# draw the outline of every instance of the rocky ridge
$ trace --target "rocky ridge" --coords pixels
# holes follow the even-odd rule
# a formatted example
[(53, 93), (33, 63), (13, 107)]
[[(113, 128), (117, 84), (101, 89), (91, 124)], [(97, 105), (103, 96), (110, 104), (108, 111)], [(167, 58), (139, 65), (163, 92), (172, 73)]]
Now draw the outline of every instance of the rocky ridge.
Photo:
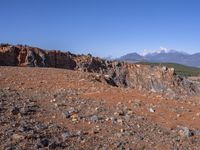
[(80, 70), (78, 71), (97, 73), (96, 77), (94, 78), (100, 82), (105, 82), (113, 86), (122, 87), (134, 88), (154, 92), (164, 92), (168, 95), (174, 98), (178, 95), (189, 95), (196, 94), (200, 91), (197, 85), (182, 77), (178, 76), (173, 68), (161, 67), (153, 67), (145, 65), (129, 64), (129, 63), (105, 60), (97, 57), (93, 57), (90, 55), (76, 55), (69, 52), (63, 52), (55, 50), (51, 50), (49, 51), (34, 47), (19, 45), (14, 46), (7, 44), (0, 44), (0, 66), (19, 66), (42, 67), (48, 67), (61, 68), (73, 70)]

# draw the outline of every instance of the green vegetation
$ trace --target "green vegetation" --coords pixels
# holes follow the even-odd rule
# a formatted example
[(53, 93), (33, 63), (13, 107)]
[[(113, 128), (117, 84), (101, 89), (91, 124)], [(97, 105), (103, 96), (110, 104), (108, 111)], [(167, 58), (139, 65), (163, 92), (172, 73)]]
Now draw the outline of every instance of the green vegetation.
[(144, 64), (154, 66), (166, 66), (170, 68), (174, 68), (176, 73), (179, 75), (188, 77), (189, 76), (200, 76), (200, 68), (192, 67), (179, 64), (173, 63), (157, 63), (141, 62), (137, 63), (140, 64)]

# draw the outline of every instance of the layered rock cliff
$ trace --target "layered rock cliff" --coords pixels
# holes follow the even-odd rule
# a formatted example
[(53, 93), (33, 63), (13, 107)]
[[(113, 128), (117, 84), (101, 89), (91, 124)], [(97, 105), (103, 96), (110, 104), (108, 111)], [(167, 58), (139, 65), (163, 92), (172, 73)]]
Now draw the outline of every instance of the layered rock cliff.
[(19, 66), (42, 67), (49, 67), (62, 68), (81, 71), (88, 72), (98, 73), (98, 81), (104, 80), (109, 84), (115, 86), (123, 87), (136, 88), (142, 90), (146, 90), (154, 92), (166, 92), (172, 94), (177, 93), (186, 95), (191, 94), (195, 94), (199, 92), (199, 87), (186, 79), (176, 75), (173, 68), (161, 67), (153, 67), (145, 65), (130, 64), (121, 62), (111, 61), (104, 60), (97, 57), (93, 57), (89, 55), (75, 55), (68, 52), (63, 52), (55, 50), (48, 51), (38, 48), (28, 46), (18, 45), (15, 46), (7, 44), (0, 44), (0, 65), (5, 66)]

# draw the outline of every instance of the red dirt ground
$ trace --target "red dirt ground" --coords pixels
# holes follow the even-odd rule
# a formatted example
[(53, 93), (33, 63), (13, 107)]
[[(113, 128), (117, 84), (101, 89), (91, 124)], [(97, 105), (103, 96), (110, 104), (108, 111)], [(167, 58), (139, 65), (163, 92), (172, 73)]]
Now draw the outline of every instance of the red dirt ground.
[[(94, 79), (95, 74), (84, 73), (76, 71), (67, 70), (63, 69), (43, 68), (3, 67), (0, 67), (0, 89), (10, 89), (23, 93), (27, 96), (32, 96), (40, 107), (44, 109), (44, 112), (35, 116), (39, 121), (46, 122), (53, 122), (61, 126), (66, 126), (72, 130), (83, 129), (88, 132), (94, 127), (98, 125), (101, 129), (101, 124), (95, 123), (89, 123), (86, 121), (81, 121), (75, 124), (71, 122), (71, 120), (63, 118), (60, 113), (50, 101), (53, 99), (51, 93), (55, 93), (67, 89), (74, 90), (78, 92), (69, 96), (66, 99), (83, 99), (89, 101), (102, 102), (105, 104), (102, 106), (115, 112), (114, 108), (118, 105), (123, 105), (130, 109), (135, 116), (142, 116), (148, 121), (170, 132), (174, 131), (179, 127), (186, 127), (195, 130), (200, 128), (200, 97), (189, 97), (184, 100), (167, 100), (162, 94), (142, 91), (135, 89), (113, 87), (104, 83), (99, 82)], [(154, 144), (139, 142), (143, 147), (145, 149), (171, 149), (179, 146), (181, 149), (187, 149), (188, 147), (184, 147), (184, 142), (186, 143), (185, 145), (191, 144), (190, 149), (198, 149), (199, 142), (193, 146), (189, 139), (178, 145), (176, 142), (174, 145), (167, 141), (163, 142), (149, 141), (154, 143)], [(124, 126), (113, 125), (108, 122), (104, 122), (107, 124), (107, 128), (114, 128), (118, 129)], [(91, 149), (95, 148), (95, 145), (87, 146), (92, 143), (85, 143), (85, 148)], [(142, 147), (134, 145), (129, 145), (131, 148), (142, 149)], [(60, 105), (66, 105), (62, 107), (68, 107), (67, 100), (66, 103)], [(76, 149), (82, 149), (78, 145), (73, 148)], [(156, 112), (149, 112), (151, 107)], [(89, 108), (88, 111), (92, 111), (94, 108)], [(109, 136), (107, 135), (102, 133), (102, 136)], [(114, 150), (113, 145), (109, 147)], [(126, 138), (122, 138), (123, 140), (127, 140)], [(4, 130), (0, 127), (2, 131)]]

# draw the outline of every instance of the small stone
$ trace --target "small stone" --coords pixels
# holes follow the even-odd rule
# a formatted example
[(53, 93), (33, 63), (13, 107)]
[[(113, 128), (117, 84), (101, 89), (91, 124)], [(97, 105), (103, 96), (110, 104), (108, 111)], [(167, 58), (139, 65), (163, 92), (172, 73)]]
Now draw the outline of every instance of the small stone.
[(72, 108), (69, 109), (71, 110), (67, 111), (71, 114), (77, 113), (77, 110), (76, 112), (75, 108), (72, 107)]
[(72, 136), (73, 135), (69, 132), (65, 132), (61, 135), (63, 139), (64, 140), (67, 138)]
[(189, 129), (186, 127), (182, 127), (182, 128), (179, 132), (179, 134), (183, 137), (189, 137), (193, 135), (193, 132)]
[(156, 111), (152, 108), (149, 108), (149, 112), (154, 113)]
[(90, 116), (90, 120), (94, 122), (97, 122), (99, 120), (98, 116), (94, 115), (91, 117)]
[(27, 132), (31, 130), (33, 130), (28, 126), (22, 126), (24, 125), (18, 127), (19, 131), (23, 132)]
[(121, 124), (123, 124), (123, 120), (121, 119), (117, 119), (117, 122)]
[(122, 105), (122, 102), (118, 102), (117, 105), (117, 106)]
[(15, 115), (19, 114), (20, 110), (18, 107), (14, 107), (11, 109), (11, 113), (14, 115)]
[(78, 120), (78, 114), (72, 114), (74, 115), (70, 115), (72, 116), (70, 117), (72, 121), (73, 122), (77, 122)]
[(167, 71), (167, 67), (165, 66), (163, 66), (162, 69), (163, 71)]
[(200, 135), (200, 130), (195, 130), (194, 133), (194, 135)]
[(110, 121), (111, 119), (112, 123), (116, 123), (117, 122), (117, 118), (113, 117), (110, 117)]
[(105, 78), (110, 78), (110, 76), (108, 75), (104, 75)]
[(99, 125), (98, 127), (97, 125), (96, 128), (99, 132), (100, 128)]
[(10, 90), (10, 87), (6, 87), (5, 90)]
[(118, 112), (119, 116), (124, 116), (126, 114), (122, 111), (120, 111)]
[(122, 136), (122, 133), (116, 133), (115, 135), (119, 138), (123, 137)]
[(129, 100), (128, 103), (131, 104), (132, 102), (132, 100)]
[(79, 136), (83, 135), (83, 131), (79, 130), (81, 131), (77, 131), (76, 135)]
[(127, 113), (127, 115), (132, 115), (133, 113), (133, 111), (129, 110)]
[(35, 146), (34, 146), (36, 150), (38, 150), (42, 148), (43, 147), (39, 144), (35, 144)]
[(47, 139), (42, 139), (40, 142), (42, 146), (43, 144), (43, 147), (47, 147), (49, 144), (49, 140)]
[(114, 115), (117, 116), (124, 116), (126, 114), (121, 110), (117, 111), (119, 112), (114, 112)]
[(52, 149), (56, 149), (57, 145), (56, 142), (54, 142), (48, 145), (50, 146), (47, 148)]
[(114, 116), (115, 114), (117, 117), (118, 113), (119, 112), (114, 112)]
[(17, 134), (13, 134), (12, 138), (16, 140), (20, 140), (24, 139), (24, 136), (22, 135)]
[(126, 121), (130, 121), (131, 117), (130, 115), (126, 115), (124, 118)]
[(95, 134), (99, 133), (100, 129), (99, 125), (98, 127), (97, 125), (92, 131), (93, 134)]
[(68, 111), (62, 113), (63, 115), (63, 117), (68, 118), (70, 118), (71, 115), (70, 114)]
[(109, 121), (111, 119), (108, 117), (104, 120)]
[(76, 118), (72, 118), (72, 122), (76, 123), (78, 120)]
[(199, 117), (200, 116), (200, 112), (199, 112), (195, 115)]
[(157, 92), (153, 87), (150, 91), (154, 93)]
[(93, 134), (96, 134), (100, 132), (95, 129), (93, 129)]

